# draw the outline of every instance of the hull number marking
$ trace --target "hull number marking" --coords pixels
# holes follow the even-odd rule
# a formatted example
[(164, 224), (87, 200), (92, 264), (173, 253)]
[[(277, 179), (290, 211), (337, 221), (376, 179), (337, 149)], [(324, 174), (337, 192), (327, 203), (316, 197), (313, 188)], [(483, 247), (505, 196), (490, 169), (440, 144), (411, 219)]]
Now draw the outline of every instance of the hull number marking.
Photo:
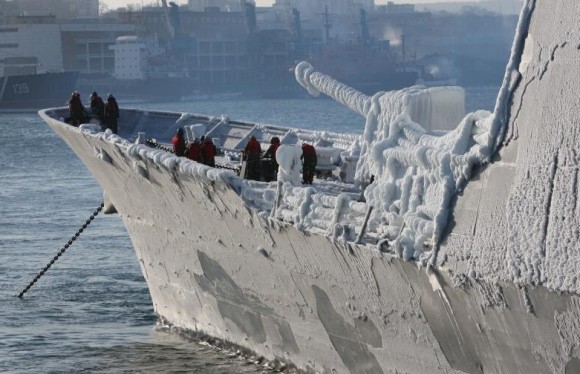
[(28, 87), (27, 83), (17, 83), (12, 85), (13, 89), (15, 94), (19, 95), (28, 94), (30, 93), (29, 87)]

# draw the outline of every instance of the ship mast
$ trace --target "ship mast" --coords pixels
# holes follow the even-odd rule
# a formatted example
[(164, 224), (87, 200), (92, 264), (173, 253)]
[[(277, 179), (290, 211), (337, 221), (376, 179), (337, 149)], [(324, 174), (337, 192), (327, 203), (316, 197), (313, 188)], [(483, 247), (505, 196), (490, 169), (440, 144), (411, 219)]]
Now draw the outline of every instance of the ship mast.
[(403, 34), (401, 34), (401, 38), (402, 56), (402, 60), (403, 66), (405, 66), (406, 60), (406, 56), (405, 39), (405, 35)]
[(303, 43), (302, 30), (300, 12), (298, 9), (294, 8), (292, 9), (295, 37), (295, 58), (302, 58), (302, 45)]
[(325, 13), (324, 11), (325, 22), (324, 26), (325, 30), (326, 42), (328, 43), (330, 40), (330, 31), (331, 25), (329, 21), (329, 16), (328, 5), (325, 5)]
[(161, 0), (162, 2), (162, 6), (164, 14), (164, 19), (165, 25), (171, 39), (175, 38), (175, 30), (171, 23), (169, 13), (168, 5), (166, 0)]
[(362, 43), (365, 48), (368, 47), (370, 40), (370, 35), (368, 27), (367, 14), (366, 10), (362, 8), (360, 8), (360, 15), (361, 35)]

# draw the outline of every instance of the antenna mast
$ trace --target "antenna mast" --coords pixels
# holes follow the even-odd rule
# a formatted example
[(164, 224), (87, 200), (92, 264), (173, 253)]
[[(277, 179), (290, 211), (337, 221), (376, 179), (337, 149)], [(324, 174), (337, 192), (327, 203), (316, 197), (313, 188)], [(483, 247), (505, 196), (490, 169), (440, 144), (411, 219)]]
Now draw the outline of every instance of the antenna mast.
[(324, 15), (325, 19), (325, 23), (324, 25), (326, 33), (326, 38), (327, 44), (330, 40), (330, 31), (331, 25), (329, 21), (329, 18), (328, 5), (325, 5), (325, 11)]

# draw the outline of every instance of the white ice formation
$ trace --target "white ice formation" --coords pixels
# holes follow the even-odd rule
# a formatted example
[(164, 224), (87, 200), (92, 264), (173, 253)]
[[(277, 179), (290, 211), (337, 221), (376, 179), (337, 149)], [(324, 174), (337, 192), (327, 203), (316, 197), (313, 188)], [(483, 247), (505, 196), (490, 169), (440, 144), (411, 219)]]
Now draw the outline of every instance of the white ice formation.
[(281, 144), (276, 153), (276, 160), (279, 165), (279, 169), (277, 179), (279, 182), (286, 183), (296, 186), (300, 184), (300, 179), (301, 165), (300, 158), (302, 154), (301, 148), (297, 146), (287, 145)]
[[(423, 252), (436, 247), (446, 226), (450, 199), (464, 184), (474, 166), (485, 162), (493, 151), (494, 135), (490, 131), (493, 116), (490, 112), (480, 111), (464, 116), (463, 89), (456, 87), (427, 88), (416, 86), (397, 91), (381, 92), (369, 97), (323, 74), (315, 72), (310, 64), (303, 62), (296, 67), (297, 80), (311, 93), (316, 94), (322, 92), (364, 116), (366, 120), (360, 155), (357, 166), (356, 182), (360, 187), (370, 183), (364, 192), (367, 204), (373, 208), (368, 225), (371, 230), (401, 256), (407, 259), (427, 258)], [(454, 130), (444, 133), (436, 130), (447, 129), (457, 126)]]
[[(436, 261), (438, 248), (448, 221), (451, 198), (464, 187), (474, 168), (489, 161), (500, 145), (509, 119), (510, 100), (520, 78), (519, 67), (529, 20), (535, 1), (529, 0), (524, 4), (506, 73), (498, 97), (494, 113), (478, 111), (463, 116), (464, 103), (461, 89), (456, 87), (428, 88), (417, 86), (390, 92), (379, 92), (371, 97), (363, 94), (325, 75), (315, 71), (307, 62), (300, 63), (295, 70), (297, 81), (313, 95), (325, 94), (365, 117), (366, 121), (356, 173), (355, 182), (360, 187), (366, 187), (364, 195), (368, 206), (369, 219), (367, 231), (378, 237), (380, 246), (385, 244), (405, 259), (422, 259), (432, 264)], [(445, 133), (436, 130), (452, 130)]]

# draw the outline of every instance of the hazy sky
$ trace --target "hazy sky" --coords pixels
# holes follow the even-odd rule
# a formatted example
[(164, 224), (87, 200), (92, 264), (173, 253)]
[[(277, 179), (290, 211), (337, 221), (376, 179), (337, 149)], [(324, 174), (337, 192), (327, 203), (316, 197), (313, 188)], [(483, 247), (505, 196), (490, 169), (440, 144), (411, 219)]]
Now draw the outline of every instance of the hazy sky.
[[(146, 4), (155, 3), (158, 1), (154, 0), (100, 0), (108, 5), (110, 9), (114, 9), (129, 4)], [(475, 1), (479, 0), (390, 0), (396, 3), (424, 3), (447, 2), (456, 2)], [(270, 6), (275, 0), (256, 0), (256, 4), (259, 6)], [(388, 0), (375, 0), (375, 4), (386, 4)], [(186, 4), (187, 0), (179, 0), (175, 1), (178, 4)]]

